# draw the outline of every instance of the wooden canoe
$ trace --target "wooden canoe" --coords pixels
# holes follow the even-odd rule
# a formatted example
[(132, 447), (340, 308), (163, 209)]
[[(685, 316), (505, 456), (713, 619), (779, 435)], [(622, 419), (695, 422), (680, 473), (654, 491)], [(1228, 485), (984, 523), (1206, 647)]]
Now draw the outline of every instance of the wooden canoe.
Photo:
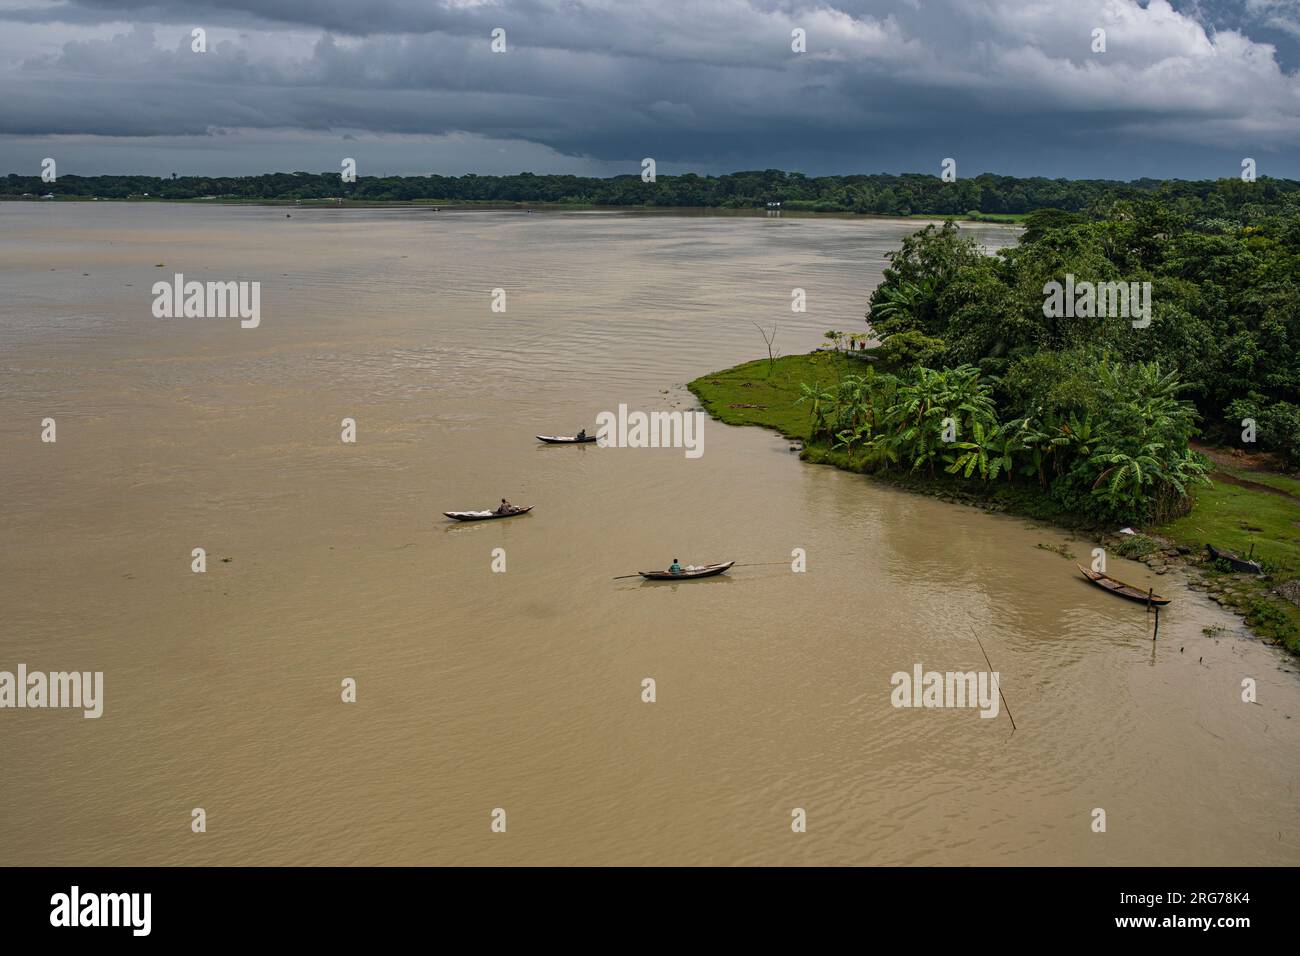
[(582, 439), (575, 436), (547, 436), (537, 435), (536, 438), (540, 441), (549, 444), (572, 444), (593, 443), (597, 441), (596, 435), (588, 435)]
[(1152, 593), (1149, 596), (1148, 591), (1139, 587), (1127, 584), (1105, 574), (1087, 569), (1081, 566), (1076, 565), (1083, 575), (1094, 584), (1117, 595), (1139, 603), (1161, 606), (1169, 605), (1171, 599)]
[(533, 505), (525, 507), (518, 507), (508, 513), (499, 513), (495, 511), (476, 511), (448, 512), (443, 513), (446, 517), (460, 521), (473, 521), (505, 518), (527, 513), (532, 510)]
[(719, 575), (725, 572), (736, 563), (732, 561), (724, 563), (706, 566), (689, 570), (684, 569), (680, 572), (674, 573), (666, 570), (652, 571), (637, 571), (646, 580), (673, 580), (703, 578)]
[(1222, 560), (1228, 563), (1235, 571), (1253, 574), (1263, 574), (1262, 569), (1259, 564), (1251, 560), (1241, 558), (1235, 553), (1218, 549), (1207, 543), (1207, 549), (1212, 560)]

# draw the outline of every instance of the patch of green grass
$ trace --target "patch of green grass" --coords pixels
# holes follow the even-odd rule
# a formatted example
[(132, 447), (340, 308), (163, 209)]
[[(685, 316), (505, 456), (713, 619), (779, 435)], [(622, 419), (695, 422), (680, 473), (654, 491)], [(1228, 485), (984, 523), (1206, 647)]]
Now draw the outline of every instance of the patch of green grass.
[(1300, 570), (1300, 508), (1294, 500), (1262, 490), (1246, 488), (1217, 481), (1211, 487), (1198, 489), (1196, 505), (1189, 514), (1161, 527), (1160, 532), (1178, 543), (1203, 552), (1207, 543), (1245, 555), (1254, 547), (1252, 557), (1266, 561), (1280, 570), (1280, 579), (1295, 577)]
[[(775, 429), (787, 438), (809, 441), (811, 431), (811, 417), (806, 406), (795, 404), (801, 394), (800, 383), (833, 383), (843, 374), (858, 369), (859, 362), (831, 351), (779, 357), (770, 367), (766, 358), (695, 379), (686, 386), (699, 398), (702, 406), (715, 418), (730, 425), (754, 425)], [(754, 408), (736, 407), (747, 405), (764, 407)]]
[(1219, 472), (1225, 472), (1233, 477), (1243, 480), (1266, 485), (1286, 492), (1300, 498), (1300, 479), (1281, 473), (1231, 467), (1218, 464), (1215, 470)]
[[(1300, 508), (1295, 500), (1271, 492), (1217, 481), (1209, 488), (1198, 489), (1196, 504), (1191, 513), (1158, 529), (1161, 534), (1202, 554), (1207, 543), (1245, 556), (1253, 548), (1252, 558), (1258, 560), (1271, 580), (1258, 582), (1247, 575), (1232, 575), (1235, 584), (1244, 594), (1231, 605), (1245, 615), (1247, 624), (1258, 633), (1283, 643), (1293, 653), (1300, 654), (1300, 608), (1270, 592), (1281, 583), (1300, 576)], [(1294, 480), (1282, 475), (1228, 468), (1229, 475), (1287, 490), (1287, 483), (1295, 484)]]

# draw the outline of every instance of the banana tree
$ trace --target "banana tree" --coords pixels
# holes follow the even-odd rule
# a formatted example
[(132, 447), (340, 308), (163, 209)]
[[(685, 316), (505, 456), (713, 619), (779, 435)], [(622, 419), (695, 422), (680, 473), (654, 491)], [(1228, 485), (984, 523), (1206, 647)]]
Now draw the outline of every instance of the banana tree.
[(946, 471), (951, 474), (961, 473), (963, 478), (969, 478), (977, 471), (983, 480), (995, 480), (1000, 473), (1005, 473), (1009, 482), (1012, 477), (1013, 454), (1022, 447), (1015, 429), (995, 422), (986, 426), (985, 422), (976, 419), (971, 425), (971, 439), (951, 444), (951, 462)]
[(828, 422), (828, 412), (836, 406), (836, 394), (827, 389), (819, 383), (815, 384), (800, 383), (801, 395), (794, 404), (809, 404), (812, 421), (811, 435), (814, 439), (824, 434), (830, 434), (830, 429)]
[(1106, 466), (1100, 473), (1093, 484), (1093, 493), (1097, 495), (1118, 515), (1139, 517), (1145, 514), (1146, 490), (1165, 477), (1159, 455), (1164, 446), (1160, 443), (1147, 443), (1135, 455), (1119, 451), (1099, 451), (1094, 457), (1096, 464)]

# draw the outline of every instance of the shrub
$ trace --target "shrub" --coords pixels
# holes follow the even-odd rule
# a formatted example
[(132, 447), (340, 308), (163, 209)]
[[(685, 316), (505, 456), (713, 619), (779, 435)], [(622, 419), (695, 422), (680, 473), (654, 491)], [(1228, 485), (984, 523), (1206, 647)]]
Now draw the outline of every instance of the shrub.
[(1136, 534), (1122, 536), (1122, 540), (1113, 549), (1115, 553), (1122, 557), (1133, 560), (1139, 560), (1159, 549), (1155, 541), (1144, 535)]

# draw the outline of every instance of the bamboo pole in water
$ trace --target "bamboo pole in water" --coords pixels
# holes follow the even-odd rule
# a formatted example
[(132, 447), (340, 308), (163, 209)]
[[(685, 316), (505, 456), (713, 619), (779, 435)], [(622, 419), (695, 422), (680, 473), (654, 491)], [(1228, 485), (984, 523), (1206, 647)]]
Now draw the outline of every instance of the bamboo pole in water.
[[(998, 692), (1013, 728), (1013, 733), (1017, 728), (1011, 711), (1001, 688), (1000, 681), (998, 681)], [(993, 667), (984, 648), (972, 625), (972, 632), (975, 637), (985, 659), (991, 676), (993, 673)]]

